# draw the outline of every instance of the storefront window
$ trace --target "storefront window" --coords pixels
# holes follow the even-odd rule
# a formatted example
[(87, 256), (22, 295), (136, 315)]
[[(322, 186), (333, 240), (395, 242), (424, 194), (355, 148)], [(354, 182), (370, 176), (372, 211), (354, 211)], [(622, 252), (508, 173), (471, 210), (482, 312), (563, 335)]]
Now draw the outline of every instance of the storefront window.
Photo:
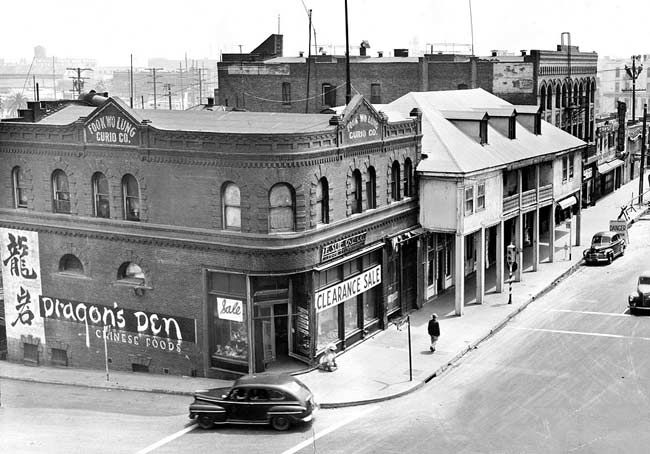
[[(242, 301), (239, 306), (242, 310), (242, 322), (220, 318), (218, 307), (219, 304), (223, 304), (223, 298), (213, 297), (213, 319), (214, 349), (212, 357), (216, 359), (219, 357), (242, 361), (248, 361), (248, 338), (246, 306)], [(221, 317), (225, 316), (222, 312)]]
[(344, 302), (344, 318), (345, 332), (346, 336), (357, 330), (359, 328), (358, 323), (358, 305), (357, 296)]
[(318, 320), (317, 350), (320, 350), (330, 343), (336, 342), (339, 340), (338, 329), (338, 306), (334, 306), (317, 314)]
[(363, 311), (364, 325), (369, 323), (377, 319), (377, 302), (378, 304), (379, 287), (374, 287), (369, 290), (363, 294)]

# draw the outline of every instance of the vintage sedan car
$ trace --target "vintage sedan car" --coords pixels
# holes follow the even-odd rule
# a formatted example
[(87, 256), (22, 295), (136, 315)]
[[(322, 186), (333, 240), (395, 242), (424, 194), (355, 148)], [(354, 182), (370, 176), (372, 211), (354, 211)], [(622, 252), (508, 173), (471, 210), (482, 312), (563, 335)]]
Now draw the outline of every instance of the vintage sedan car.
[(584, 261), (588, 264), (602, 262), (611, 263), (615, 258), (624, 254), (625, 248), (626, 246), (624, 238), (620, 233), (608, 231), (603, 231), (595, 234), (592, 239), (591, 246), (583, 252)]
[(638, 278), (637, 285), (635, 293), (632, 293), (628, 298), (628, 303), (631, 314), (641, 311), (650, 311), (650, 269), (641, 273)]
[(217, 388), (194, 392), (194, 399), (189, 408), (189, 419), (196, 419), (199, 426), (204, 429), (210, 429), (216, 424), (270, 424), (275, 430), (286, 430), (293, 424), (302, 423), (311, 421), (318, 406), (311, 391), (299, 380), (289, 375), (251, 375), (242, 377), (236, 380), (231, 388)]

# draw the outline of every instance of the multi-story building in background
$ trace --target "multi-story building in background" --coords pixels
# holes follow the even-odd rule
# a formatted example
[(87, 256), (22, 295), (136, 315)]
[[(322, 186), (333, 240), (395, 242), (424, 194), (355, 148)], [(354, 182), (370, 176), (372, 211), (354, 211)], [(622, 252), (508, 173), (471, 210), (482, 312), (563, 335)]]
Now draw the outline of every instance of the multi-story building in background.
[[(650, 54), (644, 54), (629, 58), (601, 57), (598, 61), (598, 86), (596, 100), (596, 109), (598, 113), (608, 114), (617, 112), (617, 101), (624, 101), (628, 109), (628, 118), (632, 120), (632, 96), (635, 91), (635, 110), (634, 115), (637, 119), (641, 116), (644, 103), (648, 103), (650, 90)], [(634, 85), (631, 77), (633, 66), (636, 70), (637, 76)]]

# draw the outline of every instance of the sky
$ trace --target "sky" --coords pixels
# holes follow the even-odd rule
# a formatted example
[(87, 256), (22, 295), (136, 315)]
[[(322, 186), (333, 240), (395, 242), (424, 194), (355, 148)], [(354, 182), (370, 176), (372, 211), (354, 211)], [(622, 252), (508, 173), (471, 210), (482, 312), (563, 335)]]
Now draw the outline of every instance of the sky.
[[(48, 57), (76, 57), (95, 58), (100, 65), (128, 66), (132, 53), (135, 66), (146, 66), (148, 58), (159, 57), (182, 60), (207, 58), (218, 59), (222, 52), (250, 52), (271, 34), (280, 32), (284, 37), (284, 56), (294, 56), (308, 48), (308, 9), (311, 9), (317, 45), (326, 48), (329, 53), (344, 54), (345, 38), (345, 0), (114, 0), (106, 1), (84, 0), (33, 0), (26, 2), (4, 0), (0, 9), (3, 17), (0, 33), (0, 60), (32, 59), (34, 45), (44, 45)], [(650, 53), (650, 33), (647, 28), (650, 6), (649, 0), (629, 0), (625, 2), (598, 0), (348, 0), (349, 41), (352, 55), (356, 55), (362, 39), (370, 43), (369, 56), (381, 51), (387, 56), (396, 48), (450, 50), (468, 48), (472, 43), (472, 22), (474, 51), (478, 55), (488, 55), (492, 49), (505, 50), (518, 54), (521, 49), (555, 49), (563, 32), (570, 32), (572, 44), (584, 51), (595, 51), (601, 56), (629, 57), (634, 54)]]

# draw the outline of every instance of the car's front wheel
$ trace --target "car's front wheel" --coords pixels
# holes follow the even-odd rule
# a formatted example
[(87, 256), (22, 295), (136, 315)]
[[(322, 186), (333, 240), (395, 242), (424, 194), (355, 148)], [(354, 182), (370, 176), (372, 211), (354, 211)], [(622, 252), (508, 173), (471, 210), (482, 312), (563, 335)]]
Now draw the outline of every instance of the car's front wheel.
[(290, 419), (285, 416), (274, 416), (271, 420), (271, 425), (275, 430), (282, 431), (287, 430), (290, 426)]
[(214, 422), (211, 416), (203, 414), (197, 418), (197, 422), (199, 426), (203, 429), (210, 429), (214, 427)]

